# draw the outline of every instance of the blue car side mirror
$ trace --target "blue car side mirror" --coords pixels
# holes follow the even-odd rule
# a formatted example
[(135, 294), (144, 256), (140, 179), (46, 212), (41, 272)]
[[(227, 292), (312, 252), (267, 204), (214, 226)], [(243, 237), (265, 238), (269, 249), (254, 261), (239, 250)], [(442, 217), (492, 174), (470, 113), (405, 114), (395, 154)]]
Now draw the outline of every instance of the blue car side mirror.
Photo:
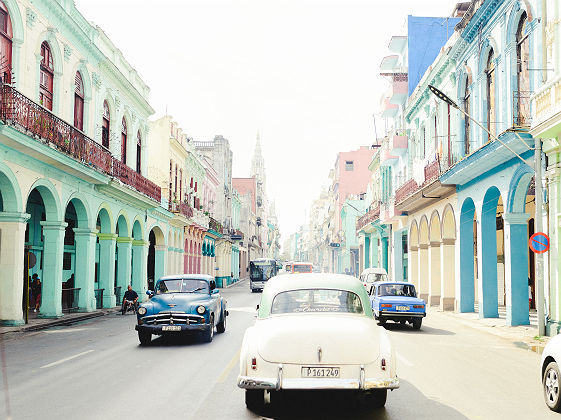
[(150, 296), (154, 295), (154, 292), (150, 290), (147, 290), (146, 293), (149, 297)]

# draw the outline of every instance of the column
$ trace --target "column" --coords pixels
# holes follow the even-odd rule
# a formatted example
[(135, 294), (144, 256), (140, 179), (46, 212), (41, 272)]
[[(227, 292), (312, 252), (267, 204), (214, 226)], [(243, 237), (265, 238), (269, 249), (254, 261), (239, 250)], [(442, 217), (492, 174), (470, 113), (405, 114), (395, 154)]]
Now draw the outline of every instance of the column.
[(122, 288), (120, 296), (121, 302), (116, 303), (121, 304), (125, 291), (127, 290), (127, 286), (131, 284), (132, 268), (132, 238), (122, 237), (118, 237), (117, 240), (117, 286)]
[(381, 238), (382, 244), (382, 259), (381, 263), (383, 268), (387, 271), (388, 271), (388, 238), (389, 237), (385, 236)]
[(410, 260), (408, 271), (409, 269), (409, 277), (410, 281), (415, 287), (418, 292), (419, 290), (419, 269), (418, 265), (419, 263), (418, 250), (418, 246), (410, 246), (409, 253), (409, 262)]
[(96, 303), (94, 290), (95, 278), (95, 259), (97, 230), (85, 228), (74, 228), (76, 248), (75, 271), (75, 287), (80, 289), (78, 292), (78, 307), (80, 312), (91, 312), (96, 310)]
[(377, 237), (372, 239), (371, 246), (372, 253), (371, 256), (371, 267), (379, 267), (378, 256), (378, 243), (379, 239)]
[(26, 223), (31, 215), (24, 213), (14, 213), (0, 212), (0, 244), (7, 244), (10, 246), (2, 246), (0, 254), (0, 325), (16, 326), (24, 323), (22, 308), (23, 291), (24, 253)]
[(64, 236), (67, 223), (63, 222), (51, 222), (43, 221), (39, 223), (43, 226), (44, 241), (43, 262), (43, 273), (41, 297), (41, 304), (39, 317), (44, 318), (56, 318), (62, 316), (61, 295), (62, 297), (62, 268), (63, 258)]
[(455, 239), (444, 238), (440, 247), (440, 271), (441, 277), (440, 282), (441, 286), (440, 309), (447, 311), (453, 311), (455, 308)]
[[(483, 213), (477, 225), (478, 241), (478, 265), (479, 291), (478, 295), (479, 305), (479, 318), (498, 318), (498, 295), (497, 272), (497, 249), (496, 226), (496, 219), (494, 215), (486, 215)], [(524, 246), (527, 246), (527, 238), (525, 238)], [(482, 212), (479, 213), (485, 212), (485, 206)], [(524, 275), (528, 275), (526, 271)]]
[(428, 244), (419, 244), (418, 257), (418, 294), (420, 298), (424, 300), (428, 304), (430, 304), (428, 300), (429, 294), (429, 284), (428, 286), (429, 279), (428, 274), (429, 270), (428, 265)]
[(505, 283), (506, 305), (506, 321), (508, 326), (525, 325), (529, 325), (528, 284), (528, 227), (527, 222), (530, 216), (525, 213), (506, 213), (502, 215), (504, 220), (505, 254)]
[(364, 269), (369, 268), (370, 268), (370, 244), (371, 240), (370, 238), (370, 234), (365, 234), (364, 243)]
[(154, 247), (155, 251), (154, 278), (154, 282), (155, 282), (165, 275), (165, 271), (166, 267), (165, 263), (166, 259), (166, 247), (163, 245), (157, 245)]
[(440, 252), (440, 242), (436, 241), (431, 241), (429, 248), (429, 294), (429, 305), (440, 305), (441, 279), (441, 274), (440, 267), (441, 269)]
[(458, 294), (457, 297), (457, 310), (462, 313), (469, 312), (474, 312), (475, 291), (474, 246), (474, 233), (473, 224), (474, 210), (462, 212), (460, 218), (459, 239), (459, 245), (456, 249), (456, 259), (459, 263), (456, 272), (456, 281)]
[(392, 267), (392, 279), (395, 281), (403, 281), (403, 250), (402, 231), (393, 231), (393, 244)]
[(115, 276), (115, 261), (116, 243), (117, 235), (112, 233), (99, 233), (97, 234), (99, 241), (99, 288), (103, 289), (103, 300), (102, 304), (103, 308), (110, 308), (116, 306), (116, 300), (114, 292)]
[(139, 294), (139, 300), (145, 301), (147, 298), (146, 294), (147, 288), (147, 257), (149, 244), (147, 241), (139, 240), (132, 240), (132, 275), (131, 286)]

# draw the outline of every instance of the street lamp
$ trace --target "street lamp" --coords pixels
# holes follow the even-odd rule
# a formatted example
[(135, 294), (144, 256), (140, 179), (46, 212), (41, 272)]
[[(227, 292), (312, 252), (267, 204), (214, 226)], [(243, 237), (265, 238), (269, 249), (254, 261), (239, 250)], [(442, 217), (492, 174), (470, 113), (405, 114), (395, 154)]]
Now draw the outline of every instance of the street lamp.
[[(535, 148), (534, 165), (530, 164), (515, 151), (508, 146), (492, 133), (478, 121), (462, 109), (449, 97), (434, 86), (429, 85), (429, 90), (436, 96), (454, 108), (458, 110), (465, 116), (474, 122), (486, 132), (495, 140), (502, 144), (524, 163), (534, 170), (535, 176), (535, 220), (536, 232), (542, 232), (543, 228), (542, 217), (542, 210), (543, 205), (541, 163), (541, 139), (535, 138)], [(537, 254), (536, 275), (537, 285), (536, 289), (538, 325), (538, 335), (545, 335), (545, 315), (544, 292), (543, 265), (543, 254)], [(516, 131), (513, 133), (530, 149), (532, 149)]]

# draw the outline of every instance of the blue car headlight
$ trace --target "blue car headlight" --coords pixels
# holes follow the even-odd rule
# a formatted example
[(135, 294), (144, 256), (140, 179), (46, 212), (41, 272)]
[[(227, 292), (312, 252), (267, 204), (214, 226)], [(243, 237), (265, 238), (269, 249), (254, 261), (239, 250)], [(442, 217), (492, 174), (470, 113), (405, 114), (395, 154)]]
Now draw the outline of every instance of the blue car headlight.
[(147, 313), (147, 309), (144, 307), (142, 306), (138, 308), (138, 314), (142, 316), (146, 314)]
[(199, 305), (196, 309), (197, 313), (201, 315), (203, 315), (206, 311), (206, 310), (205, 306), (201, 305)]

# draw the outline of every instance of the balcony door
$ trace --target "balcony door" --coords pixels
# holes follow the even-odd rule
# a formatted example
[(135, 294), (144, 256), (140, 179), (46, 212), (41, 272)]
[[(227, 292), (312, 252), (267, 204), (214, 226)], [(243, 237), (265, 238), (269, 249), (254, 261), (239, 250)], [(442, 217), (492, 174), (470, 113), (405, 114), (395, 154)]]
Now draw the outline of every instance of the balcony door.
[(39, 100), (41, 105), (52, 111), (53, 103), (53, 89), (54, 71), (52, 53), (48, 44), (45, 40), (41, 46), (40, 80), (39, 93)]
[(75, 84), (74, 107), (74, 126), (79, 130), (83, 131), (84, 107), (84, 91), (82, 77), (78, 71), (75, 76)]

